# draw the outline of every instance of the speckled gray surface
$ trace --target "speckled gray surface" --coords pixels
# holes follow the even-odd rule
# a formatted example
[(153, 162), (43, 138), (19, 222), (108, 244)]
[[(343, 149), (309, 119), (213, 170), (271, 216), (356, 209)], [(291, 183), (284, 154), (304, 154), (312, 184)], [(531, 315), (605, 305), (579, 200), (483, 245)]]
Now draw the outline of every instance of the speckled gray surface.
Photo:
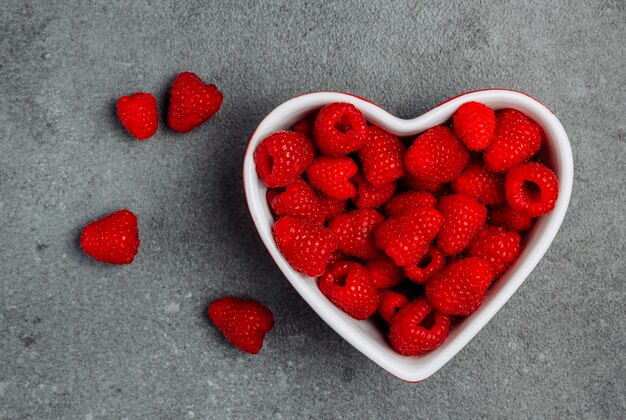
[[(624, 1), (498, 2), (498, 6), (468, 0), (444, 6), (409, 1), (377, 6), (338, 2), (286, 1), (253, 6), (252, 2), (150, 1), (77, 2), (5, 0), (0, 6), (0, 372), (0, 418), (341, 418), (623, 418), (626, 413), (626, 258), (626, 143), (625, 68), (626, 10)], [(275, 267), (255, 233), (244, 202), (240, 173), (246, 141), (261, 118), (284, 100), (307, 91), (329, 89), (352, 92), (375, 101), (399, 116), (411, 117), (458, 93), (485, 87), (506, 87), (527, 92), (555, 110), (569, 134), (574, 152), (576, 176), (570, 210), (552, 248), (518, 292), (485, 329), (444, 368), (424, 383), (406, 384), (390, 376), (344, 342), (305, 305)], [(154, 92), (163, 101), (169, 84), (181, 70), (191, 70), (220, 87), (226, 98), (220, 114), (192, 134), (181, 136), (162, 128), (150, 142), (132, 142), (117, 122), (112, 108), (117, 97), (138, 90)], [(271, 306), (278, 321), (259, 357), (250, 357), (229, 346), (203, 316), (210, 299), (232, 293), (258, 298)], [(81, 228), (87, 221), (124, 206), (139, 216), (142, 244), (136, 263), (126, 267), (100, 265), (82, 254), (76, 243)]]

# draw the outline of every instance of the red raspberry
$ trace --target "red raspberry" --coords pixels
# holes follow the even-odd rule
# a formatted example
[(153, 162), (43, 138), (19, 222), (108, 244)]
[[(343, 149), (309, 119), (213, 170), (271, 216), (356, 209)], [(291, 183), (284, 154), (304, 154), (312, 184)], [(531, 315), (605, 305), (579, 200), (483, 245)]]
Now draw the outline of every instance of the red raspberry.
[(329, 197), (340, 200), (344, 200), (355, 196), (357, 192), (356, 187), (349, 181), (358, 171), (358, 167), (354, 161), (347, 157), (325, 157), (323, 156), (318, 158), (307, 168), (306, 173), (312, 186), (325, 194)]
[(299, 133), (284, 131), (280, 131), (272, 134), (265, 138), (256, 148), (253, 155), (257, 172), (259, 176), (265, 183), (268, 187), (272, 188), (285, 186), (299, 177), (311, 163), (313, 161), (315, 152), (312, 144), (307, 137)]
[(352, 317), (358, 320), (368, 319), (375, 312), (378, 307), (380, 298), (379, 293), (370, 280), (369, 275), (366, 269), (358, 263), (349, 261), (343, 261), (332, 264), (329, 268), (319, 280), (318, 286), (321, 292), (334, 304), (340, 309)]
[(335, 157), (342, 156), (360, 149), (367, 140), (366, 129), (367, 131), (367, 124), (362, 114), (354, 105), (347, 103), (331, 103), (321, 109), (315, 121), (313, 128), (313, 138), (318, 148), (322, 154)]
[(433, 307), (440, 312), (452, 315), (469, 315), (479, 308), (482, 303), (487, 289), (494, 278), (492, 267), (487, 261), (479, 258), (466, 258), (450, 264), (432, 278), (426, 285), (426, 296)]
[(378, 248), (383, 249), (387, 255), (391, 257), (397, 265), (405, 266), (417, 264), (422, 257), (427, 251), (430, 243), (438, 233), (443, 221), (441, 214), (431, 207), (422, 207), (416, 209), (408, 210), (402, 214), (391, 218), (382, 223), (375, 232), (375, 242)]
[(542, 139), (542, 130), (535, 122), (531, 120), (519, 111), (512, 109), (507, 109), (498, 113), (494, 139), (484, 153), (484, 160), (488, 169), (495, 172), (505, 172), (509, 169), (529, 159), (540, 150)]
[(481, 230), (477, 232), (469, 247), (469, 256), (481, 258), (491, 263), (495, 278), (504, 272), (509, 265), (516, 259), (520, 252), (520, 236), (518, 232), (514, 231), (508, 231), (502, 228), (485, 225)]
[(452, 185), (454, 192), (462, 193), (473, 198), (486, 205), (501, 204), (504, 200), (504, 175), (495, 173), (488, 170), (480, 163), (470, 163)]
[(559, 187), (557, 178), (552, 171), (540, 163), (532, 162), (519, 165), (509, 170), (506, 175), (505, 182), (505, 188), (507, 201), (514, 210), (525, 215), (532, 217), (537, 217), (550, 212), (554, 209), (558, 195), (558, 191)]
[(329, 229), (334, 234), (338, 241), (338, 249), (347, 254), (363, 259), (371, 258), (379, 254), (379, 252), (374, 243), (374, 230), (384, 221), (384, 217), (374, 210), (368, 209), (361, 209), (337, 216), (329, 224)]
[(432, 276), (438, 272), (445, 266), (446, 260), (445, 256), (436, 246), (431, 245), (426, 253), (417, 264), (404, 267), (404, 273), (410, 280), (417, 284), (425, 284)]
[(390, 183), (402, 177), (405, 173), (404, 169), (403, 156), (405, 152), (405, 148), (395, 136), (376, 126), (370, 126), (367, 130), (367, 142), (360, 148), (358, 153), (362, 168), (363, 173), (365, 177), (373, 187), (378, 188)]
[(409, 148), (405, 155), (404, 160), (407, 170), (421, 181), (433, 185), (448, 182), (457, 178), (467, 164), (469, 159), (469, 154), (461, 142), (457, 139), (449, 128), (444, 126), (437, 126), (428, 130), (417, 138), (413, 144)]
[(273, 234), (277, 247), (285, 258), (295, 270), (303, 273), (311, 277), (316, 277), (324, 273), (326, 267), (330, 256), (337, 248), (337, 240), (333, 234), (327, 229), (319, 225), (296, 219), (290, 216), (286, 216), (278, 220), (273, 226)]
[(490, 108), (478, 102), (469, 102), (460, 106), (453, 116), (453, 124), (455, 133), (468, 149), (475, 151), (483, 150), (489, 145), (493, 138), (496, 124), (496, 119), (494, 111)]
[(383, 290), (379, 292), (381, 296), (380, 303), (378, 310), (379, 315), (388, 323), (390, 323), (399, 311), (403, 308), (409, 304), (409, 300), (403, 294), (399, 293), (389, 290)]
[(380, 256), (366, 261), (365, 266), (369, 273), (372, 283), (379, 289), (394, 287), (402, 281), (403, 277), (403, 273), (401, 268), (395, 265), (395, 263), (388, 257), (384, 256)]
[(396, 190), (396, 183), (394, 182), (379, 187), (375, 187), (366, 180), (361, 173), (357, 173), (352, 179), (353, 182), (357, 184), (357, 194), (353, 199), (354, 202), (357, 208), (378, 208), (389, 200), (394, 194)]
[(350, 260), (350, 257), (346, 254), (339, 250), (336, 250), (331, 254), (329, 258), (328, 265), (330, 265), (334, 263), (339, 261)]
[(313, 125), (317, 115), (317, 112), (309, 115), (295, 123), (293, 127), (293, 131), (299, 132), (306, 135), (310, 137), (312, 134)]
[(527, 230), (532, 226), (533, 220), (531, 217), (519, 213), (512, 209), (507, 203), (495, 207), (489, 210), (488, 215), (489, 222), (495, 226), (503, 227), (509, 229), (519, 231)]
[(222, 93), (212, 84), (205, 84), (196, 74), (189, 72), (184, 72), (179, 74), (173, 83), (170, 93), (170, 100), (167, 118), (168, 124), (173, 131), (184, 133), (188, 132), (204, 123), (209, 119), (220, 109), (223, 99)]
[(437, 347), (447, 338), (450, 327), (450, 317), (433, 309), (426, 299), (419, 298), (401, 309), (393, 319), (390, 326), (389, 337), (390, 342), (395, 351), (404, 356), (412, 356), (422, 354), (431, 350)]
[(314, 223), (322, 224), (324, 221), (324, 215), (318, 198), (316, 194), (305, 181), (301, 179), (297, 179), (286, 186), (285, 191), (272, 197), (268, 201), (273, 212), (278, 217), (289, 216)]
[(128, 96), (124, 96), (119, 99), (116, 106), (118, 118), (127, 131), (139, 140), (144, 140), (153, 136), (156, 132), (158, 128), (158, 117), (157, 102), (153, 95), (139, 92)]
[(399, 215), (410, 209), (422, 207), (436, 207), (436, 198), (431, 193), (418, 191), (410, 191), (394, 196), (385, 206), (387, 216), (391, 217)]
[(337, 216), (346, 212), (347, 200), (340, 200), (329, 197), (322, 193), (317, 193), (320, 204), (322, 213), (324, 216), (325, 221), (330, 220)]
[(253, 300), (246, 300), (235, 297), (224, 297), (213, 302), (208, 309), (208, 316), (213, 323), (229, 342), (242, 351), (252, 354), (256, 354), (261, 350), (265, 335), (274, 327), (274, 318), (272, 312), (265, 306)]
[(138, 235), (137, 217), (130, 211), (123, 209), (88, 224), (83, 229), (80, 240), (80, 247), (87, 254), (99, 261), (111, 264), (129, 264), (133, 262), (134, 258), (137, 253), (140, 242)]
[(434, 193), (440, 190), (444, 184), (444, 183), (435, 182), (437, 183), (422, 181), (413, 175), (409, 174), (402, 178), (402, 182), (405, 187), (409, 189), (420, 191), (426, 191)]
[(439, 204), (438, 209), (443, 216), (443, 223), (440, 231), (437, 237), (437, 243), (439, 247), (445, 255), (454, 255), (463, 251), (469, 244), (475, 234), (486, 222), (487, 211), (486, 207), (472, 198), (462, 194), (453, 194), (453, 195), (442, 197)]

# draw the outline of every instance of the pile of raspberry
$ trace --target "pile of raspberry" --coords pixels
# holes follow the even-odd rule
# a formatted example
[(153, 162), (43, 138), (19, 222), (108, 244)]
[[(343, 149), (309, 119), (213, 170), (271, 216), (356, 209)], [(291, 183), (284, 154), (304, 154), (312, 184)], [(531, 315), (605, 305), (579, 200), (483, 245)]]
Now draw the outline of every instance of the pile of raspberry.
[(553, 210), (558, 196), (558, 182), (553, 172), (538, 160), (544, 134), (540, 126), (517, 109), (495, 111), (481, 103), (468, 102), (459, 107), (449, 124), (433, 127), (413, 138), (400, 138), (368, 122), (356, 107), (347, 103), (332, 103), (295, 124), (291, 130), (273, 133), (264, 139), (253, 153), (257, 172), (268, 188), (267, 201), (276, 219), (272, 233), (279, 250), (295, 270), (318, 279), (319, 290), (337, 307), (359, 321), (378, 316), (388, 332), (389, 342), (397, 353), (408, 356), (422, 354), (439, 346), (448, 336), (451, 326), (461, 317), (470, 315), (480, 307), (490, 286), (517, 259), (523, 244), (523, 233), (532, 227), (534, 219)]

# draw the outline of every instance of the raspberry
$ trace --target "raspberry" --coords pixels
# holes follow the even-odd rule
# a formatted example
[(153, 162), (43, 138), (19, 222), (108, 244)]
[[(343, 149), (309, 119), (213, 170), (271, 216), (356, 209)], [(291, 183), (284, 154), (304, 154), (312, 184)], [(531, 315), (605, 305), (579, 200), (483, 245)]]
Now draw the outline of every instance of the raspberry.
[(379, 254), (379, 252), (374, 243), (374, 230), (384, 221), (384, 217), (374, 210), (368, 209), (361, 210), (355, 210), (349, 213), (343, 214), (336, 217), (330, 221), (329, 226), (330, 231), (334, 234), (338, 241), (338, 249), (347, 254), (363, 259), (371, 258)]
[(189, 72), (183, 72), (178, 75), (172, 85), (170, 93), (170, 100), (167, 118), (168, 124), (173, 131), (184, 133), (188, 132), (207, 121), (220, 109), (223, 99), (222, 93), (212, 84), (205, 84), (196, 74)]
[(532, 162), (519, 165), (509, 170), (506, 175), (505, 182), (506, 199), (509, 204), (515, 211), (531, 217), (537, 217), (550, 212), (554, 209), (558, 195), (559, 188), (557, 179), (553, 172), (545, 166), (539, 163)]
[(158, 128), (158, 117), (157, 102), (153, 95), (139, 92), (128, 96), (124, 96), (119, 99), (116, 106), (118, 118), (127, 131), (139, 140), (144, 140), (153, 136)]
[(137, 217), (130, 211), (123, 209), (90, 223), (84, 227), (80, 239), (80, 246), (83, 251), (98, 261), (113, 264), (129, 264), (133, 262), (134, 258), (137, 253), (140, 242), (138, 235)]
[(434, 182), (430, 182), (422, 181), (413, 175), (409, 174), (402, 178), (402, 184), (408, 189), (420, 191), (426, 191), (434, 193), (440, 190), (445, 183)]
[(347, 200), (340, 200), (329, 197), (321, 193), (318, 193), (318, 199), (321, 207), (321, 211), (324, 217), (324, 220), (327, 221), (332, 219), (337, 216), (346, 212)]
[(395, 265), (395, 263), (389, 258), (385, 256), (380, 256), (366, 261), (365, 266), (369, 273), (371, 281), (378, 289), (394, 287), (402, 281), (403, 277), (403, 273), (401, 268)]
[(487, 289), (493, 280), (494, 276), (491, 264), (481, 258), (471, 258), (463, 259), (450, 264), (432, 278), (426, 285), (426, 296), (433, 307), (440, 312), (452, 315), (469, 315), (479, 308), (482, 303)]
[(390, 183), (404, 176), (404, 169), (403, 156), (405, 152), (405, 148), (395, 136), (376, 126), (370, 126), (367, 130), (367, 142), (360, 148), (358, 153), (363, 173), (365, 177), (374, 188), (378, 188)]
[(361, 173), (357, 173), (352, 179), (353, 182), (357, 184), (357, 194), (353, 199), (356, 207), (361, 209), (366, 208), (377, 208), (385, 203), (394, 195), (396, 188), (396, 183), (394, 182), (379, 187), (375, 187), (366, 180)]
[(307, 137), (299, 133), (284, 131), (280, 131), (272, 134), (265, 138), (256, 148), (253, 155), (256, 168), (258, 174), (268, 187), (272, 188), (285, 186), (299, 177), (313, 161), (315, 152), (313, 146)]
[(299, 132), (308, 136), (311, 136), (312, 134), (313, 125), (317, 115), (317, 113), (312, 113), (314, 114), (309, 115), (295, 123), (293, 127), (293, 131)]
[(432, 185), (448, 182), (457, 178), (467, 164), (469, 159), (469, 154), (461, 142), (457, 139), (449, 128), (444, 126), (437, 126), (428, 130), (417, 138), (414, 143), (410, 146), (405, 155), (404, 160), (407, 170), (420, 181)]
[(488, 213), (488, 217), (491, 224), (513, 230), (520, 231), (528, 230), (532, 226), (533, 220), (532, 218), (523, 214), (519, 213), (512, 209), (507, 203), (490, 209)]
[(367, 124), (362, 114), (354, 105), (346, 103), (331, 103), (321, 109), (315, 121), (313, 128), (313, 137), (316, 144), (321, 153), (328, 156), (342, 156), (360, 149), (367, 140)]
[(373, 285), (365, 268), (356, 262), (344, 261), (333, 263), (320, 279), (318, 285), (321, 292), (334, 304), (340, 309), (352, 317), (358, 320), (368, 319), (375, 312), (378, 307), (380, 297), (378, 291)]
[(493, 138), (496, 124), (495, 112), (490, 108), (478, 102), (469, 102), (460, 106), (453, 116), (453, 124), (455, 133), (468, 149), (475, 151), (483, 150), (489, 145)]
[(489, 171), (481, 163), (473, 163), (468, 165), (458, 178), (453, 182), (452, 187), (455, 192), (462, 193), (475, 199), (483, 204), (490, 205), (499, 204), (503, 202), (505, 197), (504, 192), (504, 175), (495, 173)]
[(433, 309), (426, 299), (421, 298), (412, 302), (400, 310), (393, 319), (390, 326), (389, 337), (390, 342), (395, 351), (404, 356), (412, 356), (422, 354), (431, 350), (437, 347), (447, 338), (450, 327), (450, 317)]
[(512, 109), (506, 109), (498, 113), (494, 139), (484, 153), (484, 160), (487, 168), (495, 172), (505, 172), (509, 169), (529, 159), (540, 150), (542, 139), (542, 132), (539, 126), (519, 111)]
[(404, 266), (417, 264), (422, 257), (427, 251), (430, 243), (437, 234), (442, 224), (442, 218), (441, 214), (431, 207), (423, 207), (410, 210), (402, 214), (391, 218), (382, 223), (375, 232), (375, 242), (378, 248), (383, 249), (387, 255), (391, 257), (397, 265)]
[(208, 309), (208, 316), (213, 323), (229, 342), (242, 351), (252, 354), (256, 354), (261, 350), (265, 335), (274, 327), (274, 318), (272, 312), (265, 306), (253, 300), (246, 300), (235, 297), (224, 297), (213, 302)]
[(344, 200), (355, 196), (357, 192), (356, 187), (349, 181), (358, 171), (358, 167), (354, 161), (347, 157), (318, 157), (306, 170), (307, 175), (312, 186), (325, 194), (329, 197), (340, 200)]
[(277, 217), (290, 216), (314, 223), (322, 224), (324, 221), (324, 215), (318, 197), (306, 182), (301, 179), (298, 179), (287, 185), (283, 192), (273, 196), (268, 201), (273, 212)]
[(443, 216), (443, 223), (440, 231), (437, 237), (437, 243), (439, 247), (445, 255), (454, 255), (463, 251), (469, 244), (475, 234), (486, 222), (487, 211), (486, 207), (472, 198), (462, 194), (453, 194), (453, 195), (442, 197), (438, 206), (438, 209)]
[(422, 207), (436, 207), (436, 198), (431, 193), (418, 191), (410, 191), (395, 196), (387, 203), (385, 208), (387, 216), (391, 217), (399, 215), (410, 209)]
[(341, 251), (340, 250), (336, 250), (331, 254), (329, 258), (328, 265), (330, 265), (338, 261), (350, 260), (350, 257)]
[(285, 258), (295, 270), (303, 273), (311, 277), (316, 277), (324, 273), (326, 267), (330, 256), (337, 248), (337, 240), (333, 234), (327, 229), (319, 225), (296, 219), (290, 216), (286, 216), (278, 220), (273, 226), (273, 234), (277, 247)]
[(518, 232), (514, 231), (508, 231), (502, 228), (485, 225), (475, 236), (470, 245), (468, 256), (481, 258), (491, 263), (495, 278), (504, 272), (509, 265), (516, 259), (520, 252), (520, 236)]
[(390, 323), (399, 311), (403, 308), (409, 304), (409, 300), (403, 294), (399, 293), (389, 290), (382, 290), (380, 293), (381, 297), (380, 300), (380, 304), (378, 310), (379, 315), (388, 323)]
[(431, 245), (426, 253), (417, 264), (404, 267), (404, 273), (410, 280), (417, 284), (425, 284), (432, 276), (438, 272), (445, 266), (446, 260), (445, 256), (436, 246)]

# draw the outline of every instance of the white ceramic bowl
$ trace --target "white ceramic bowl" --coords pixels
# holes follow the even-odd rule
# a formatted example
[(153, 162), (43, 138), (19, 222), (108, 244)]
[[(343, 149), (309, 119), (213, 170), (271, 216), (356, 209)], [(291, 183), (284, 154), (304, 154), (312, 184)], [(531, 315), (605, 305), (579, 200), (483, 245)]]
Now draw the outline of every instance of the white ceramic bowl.
[[(500, 309), (520, 286), (540, 260), (552, 242), (564, 218), (570, 198), (573, 180), (573, 162), (571, 148), (567, 135), (556, 116), (540, 102), (524, 94), (508, 90), (490, 89), (463, 94), (439, 105), (417, 118), (406, 120), (395, 117), (371, 102), (349, 94), (333, 92), (317, 92), (296, 97), (277, 107), (261, 122), (252, 136), (245, 156), (243, 173), (245, 191), (249, 209), (257, 229), (265, 245), (278, 266), (295, 289), (326, 323), (358, 350), (392, 374), (403, 380), (413, 382), (424, 380), (438, 370), (468, 343)], [(253, 159), (253, 151), (263, 138), (274, 132), (287, 129), (309, 112), (332, 102), (350, 102), (361, 110), (368, 121), (400, 136), (413, 136), (431, 127), (447, 122), (459, 106), (467, 101), (478, 101), (495, 109), (514, 108), (523, 112), (543, 127), (546, 139), (543, 148), (544, 158), (555, 172), (560, 184), (559, 196), (554, 210), (538, 220), (527, 236), (527, 244), (517, 260), (499, 280), (492, 286), (480, 308), (452, 330), (446, 341), (438, 348), (422, 356), (407, 357), (397, 354), (390, 346), (381, 330), (371, 321), (357, 321), (343, 312), (334, 305), (319, 291), (316, 280), (293, 270), (277, 248), (270, 229), (274, 221), (266, 200), (266, 187), (257, 175)]]

